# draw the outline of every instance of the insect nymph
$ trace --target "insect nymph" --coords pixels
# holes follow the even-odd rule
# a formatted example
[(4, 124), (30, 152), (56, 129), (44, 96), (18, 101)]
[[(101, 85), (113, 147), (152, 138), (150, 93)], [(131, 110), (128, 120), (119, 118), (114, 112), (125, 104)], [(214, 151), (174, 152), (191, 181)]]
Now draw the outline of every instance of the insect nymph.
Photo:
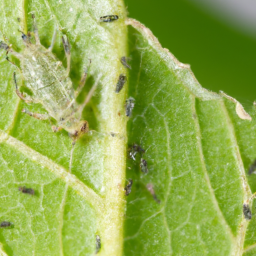
[(25, 109), (22, 111), (29, 115), (38, 119), (45, 120), (50, 120), (51, 117), (56, 120), (58, 127), (54, 127), (53, 130), (56, 131), (63, 129), (67, 131), (72, 138), (74, 142), (83, 134), (89, 132), (89, 126), (87, 121), (81, 121), (81, 116), (83, 108), (90, 99), (96, 87), (97, 82), (88, 94), (83, 104), (79, 105), (76, 101), (76, 98), (81, 91), (85, 83), (87, 73), (85, 72), (76, 91), (73, 88), (71, 80), (69, 77), (71, 55), (70, 54), (70, 46), (67, 38), (63, 36), (62, 39), (67, 60), (67, 69), (64, 68), (61, 62), (57, 60), (57, 59), (51, 51), (55, 41), (56, 33), (54, 34), (51, 46), (47, 49), (41, 45), (34, 15), (32, 15), (34, 27), (34, 35), (36, 43), (32, 44), (30, 36), (26, 35), (22, 32), (22, 38), (25, 45), (25, 48), (22, 53), (15, 52), (11, 47), (0, 41), (0, 47), (20, 60), (21, 72), (25, 82), (25, 86), (32, 92), (32, 96), (26, 96), (19, 90), (16, 79), (16, 75), (14, 72), (14, 79), (16, 87), (16, 92), (19, 97), (27, 103), (40, 103), (49, 114), (42, 114), (32, 113)]

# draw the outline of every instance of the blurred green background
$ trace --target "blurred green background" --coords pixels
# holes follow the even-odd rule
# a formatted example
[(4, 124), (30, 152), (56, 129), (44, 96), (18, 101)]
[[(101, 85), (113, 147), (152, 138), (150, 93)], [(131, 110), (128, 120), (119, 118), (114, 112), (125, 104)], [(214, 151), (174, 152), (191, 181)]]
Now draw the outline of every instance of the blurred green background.
[(221, 90), (233, 97), (237, 99), (248, 109), (256, 98), (256, 37), (237, 28), (229, 24), (215, 15), (187, 0), (182, 0), (170, 1), (164, 0), (160, 1), (152, 0), (125, 0), (128, 12), (128, 17), (134, 18), (138, 20), (148, 27), (159, 40), (163, 47), (169, 49), (181, 62), (190, 64), (191, 68), (201, 85), (206, 88), (216, 92)]

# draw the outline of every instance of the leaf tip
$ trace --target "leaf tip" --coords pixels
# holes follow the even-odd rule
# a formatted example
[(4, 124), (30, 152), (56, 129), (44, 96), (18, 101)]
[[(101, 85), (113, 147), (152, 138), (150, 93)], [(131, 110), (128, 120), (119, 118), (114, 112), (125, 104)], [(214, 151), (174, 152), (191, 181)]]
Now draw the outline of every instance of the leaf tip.
[(243, 107), (240, 102), (237, 101), (237, 100), (230, 96), (226, 94), (222, 91), (220, 91), (220, 94), (229, 100), (235, 103), (236, 105), (236, 112), (239, 117), (244, 120), (248, 120), (250, 121), (252, 120), (251, 116), (247, 113)]

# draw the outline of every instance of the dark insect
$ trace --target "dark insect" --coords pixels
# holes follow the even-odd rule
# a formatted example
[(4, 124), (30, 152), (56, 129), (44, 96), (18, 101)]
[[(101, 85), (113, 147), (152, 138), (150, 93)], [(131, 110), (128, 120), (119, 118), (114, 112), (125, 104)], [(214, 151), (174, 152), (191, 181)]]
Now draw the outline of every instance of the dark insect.
[(99, 235), (96, 235), (96, 247), (95, 254), (97, 254), (101, 248), (101, 240)]
[(132, 183), (133, 185), (133, 180), (131, 179), (129, 179), (128, 183), (125, 188), (125, 192), (126, 190), (125, 195), (127, 196), (131, 193)]
[(141, 158), (140, 166), (141, 170), (144, 174), (147, 174), (148, 173), (147, 162), (145, 159)]
[(251, 165), (249, 169), (248, 174), (251, 175), (256, 169), (256, 158), (255, 160)]
[(122, 56), (120, 60), (123, 65), (127, 68), (131, 69), (131, 66), (127, 64), (128, 57), (127, 59), (124, 55), (123, 58)]
[(1, 221), (0, 227), (10, 227), (11, 225), (11, 223), (7, 221), (3, 221), (2, 223)]
[(248, 204), (243, 204), (243, 213), (246, 220), (251, 220), (252, 216), (252, 214), (250, 208)]
[(132, 113), (132, 111), (135, 105), (135, 99), (131, 97), (127, 99), (126, 102), (126, 107), (125, 105), (126, 109), (126, 116), (130, 117)]
[[(1, 41), (0, 42), (0, 49), (4, 49), (4, 50), (8, 51), (9, 47), (8, 45)], [(7, 58), (8, 58), (8, 57), (7, 56)]]
[(118, 93), (122, 90), (123, 87), (127, 80), (126, 76), (122, 74), (119, 76), (119, 79), (117, 83), (115, 92)]
[(151, 194), (156, 202), (159, 203), (161, 202), (157, 197), (154, 190), (153, 184), (150, 183), (146, 185), (146, 186), (148, 190)]
[(35, 193), (35, 191), (31, 188), (26, 188), (24, 185), (23, 187), (19, 187), (19, 191), (20, 191), (25, 194), (27, 194), (34, 195)]
[(103, 22), (112, 22), (116, 20), (118, 20), (119, 16), (118, 18), (118, 15), (108, 15), (100, 17), (100, 20)]
[(140, 153), (141, 155), (145, 153), (145, 151), (142, 147), (137, 144), (133, 144), (129, 150), (130, 151), (129, 154), (131, 158), (132, 158), (135, 162), (136, 158), (137, 153)]

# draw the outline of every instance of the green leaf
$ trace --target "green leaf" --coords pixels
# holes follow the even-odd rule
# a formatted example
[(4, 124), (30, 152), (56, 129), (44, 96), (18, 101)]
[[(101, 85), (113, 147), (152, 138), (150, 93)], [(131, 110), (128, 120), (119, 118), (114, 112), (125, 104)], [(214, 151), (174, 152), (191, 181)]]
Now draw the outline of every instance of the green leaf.
[[(256, 188), (254, 175), (248, 176), (247, 170), (256, 157), (255, 108), (251, 108), (252, 122), (250, 117), (236, 100), (222, 93), (218, 95), (202, 88), (199, 84), (188, 66), (181, 63), (167, 50), (162, 48), (157, 40), (148, 29), (138, 22), (130, 19), (126, 22), (129, 26), (130, 52), (132, 59), (132, 71), (130, 75), (129, 94), (136, 99), (133, 117), (129, 123), (128, 134), (129, 144), (136, 143), (146, 150), (143, 156), (148, 162), (149, 174), (143, 175), (139, 169), (139, 156), (136, 162), (128, 160), (127, 178), (132, 178), (135, 184), (132, 192), (128, 199), (126, 216), (124, 245), (125, 255), (242, 255), (244, 250), (249, 256), (255, 245), (255, 218), (249, 223), (243, 216), (243, 203), (253, 203), (249, 199)], [(147, 184), (153, 184), (155, 194), (161, 202), (157, 203), (147, 188)]]
[[(0, 221), (10, 221), (14, 226), (10, 229), (0, 228), (0, 240), (7, 255), (93, 255), (96, 249), (96, 235), (100, 236), (102, 243), (100, 255), (121, 255), (123, 237), (124, 193), (123, 189), (125, 181), (126, 121), (123, 105), (125, 101), (126, 89), (116, 95), (115, 86), (121, 72), (125, 74), (126, 70), (120, 62), (120, 58), (127, 55), (125, 15), (124, 7), (122, 1), (99, 1), (95, 2), (78, 0), (74, 1), (63, 0), (57, 1), (11, 1), (1, 0), (1, 39), (22, 54), (24, 47), (19, 30), (24, 32), (33, 31), (31, 14), (35, 13), (41, 43), (46, 47), (50, 46), (55, 27), (57, 27), (57, 38), (53, 51), (65, 67), (66, 61), (61, 39), (62, 34), (66, 34), (71, 44), (71, 78), (75, 89), (90, 61), (88, 82), (84, 91), (79, 99), (81, 101), (96, 79), (101, 76), (100, 83), (92, 99), (83, 112), (83, 118), (89, 122), (91, 130), (98, 130), (82, 137), (75, 145), (71, 174), (68, 170), (72, 146), (72, 142), (66, 131), (52, 133), (50, 122), (37, 120), (21, 112), (23, 108), (36, 113), (47, 113), (43, 106), (36, 104), (26, 104), (20, 101), (16, 94), (12, 75), (15, 70), (18, 77), (18, 85), (22, 85), (20, 71), (5, 60), (5, 52), (1, 50), (1, 96), (0, 111), (1, 115), (0, 128), (0, 159), (2, 181), (0, 205)], [(100, 17), (109, 14), (119, 14), (119, 20), (109, 23), (100, 22)], [(21, 193), (18, 189), (21, 185), (35, 190), (34, 196)], [(119, 135), (115, 137), (110, 136), (110, 131)], [(16, 63), (15, 59), (9, 54), (11, 60)], [(122, 115), (118, 115), (119, 110)]]
[[(5, 61), (5, 52), (1, 50), (0, 63), (1, 92), (0, 111), (0, 166), (2, 184), (0, 188), (0, 221), (11, 221), (11, 228), (0, 228), (0, 255), (94, 255), (96, 250), (96, 235), (101, 238), (101, 246), (98, 255), (240, 255), (252, 255), (256, 250), (255, 218), (248, 222), (243, 216), (243, 204), (248, 202), (253, 210), (251, 196), (256, 190), (255, 176), (246, 174), (256, 155), (256, 137), (255, 108), (249, 110), (252, 120), (235, 100), (224, 94), (216, 94), (203, 89), (196, 80), (188, 65), (181, 64), (167, 50), (163, 49), (151, 32), (138, 22), (130, 19), (126, 20), (126, 13), (122, 2), (101, 0), (96, 2), (78, 0), (74, 1), (62, 0), (9, 1), (1, 0), (2, 7), (0, 31), (1, 39), (22, 54), (24, 48), (19, 30), (26, 32), (32, 31), (31, 12), (36, 15), (41, 43), (48, 48), (54, 31), (58, 27), (57, 39), (53, 52), (65, 67), (66, 61), (61, 41), (63, 33), (68, 36), (71, 46), (71, 79), (76, 89), (84, 69), (91, 63), (86, 87), (77, 101), (81, 102), (97, 78), (101, 77), (99, 85), (92, 99), (83, 112), (83, 118), (89, 122), (92, 132), (84, 136), (75, 143), (71, 172), (69, 170), (72, 142), (66, 131), (52, 133), (50, 122), (37, 120), (21, 112), (23, 108), (36, 113), (47, 113), (43, 106), (36, 104), (25, 104), (16, 96), (12, 76), (16, 70), (19, 86), (25, 91), (18, 68)], [(128, 69), (121, 64), (120, 58), (128, 55), (128, 41), (132, 69), (129, 74), (128, 81), (120, 93), (114, 92), (120, 74), (128, 74)], [(144, 154), (137, 153), (135, 161), (127, 157), (127, 150), (134, 142), (146, 150)], [(135, 99), (135, 107), (130, 118), (125, 116), (125, 99), (130, 96)], [(119, 20), (108, 23), (99, 23), (99, 17), (110, 14), (119, 15)], [(133, 180), (132, 193), (125, 198), (125, 178)], [(17, 189), (22, 186), (33, 188), (36, 195), (23, 194)], [(139, 166), (142, 158), (146, 160), (149, 174), (142, 173)], [(19, 66), (18, 62), (9, 54), (11, 60)]]

